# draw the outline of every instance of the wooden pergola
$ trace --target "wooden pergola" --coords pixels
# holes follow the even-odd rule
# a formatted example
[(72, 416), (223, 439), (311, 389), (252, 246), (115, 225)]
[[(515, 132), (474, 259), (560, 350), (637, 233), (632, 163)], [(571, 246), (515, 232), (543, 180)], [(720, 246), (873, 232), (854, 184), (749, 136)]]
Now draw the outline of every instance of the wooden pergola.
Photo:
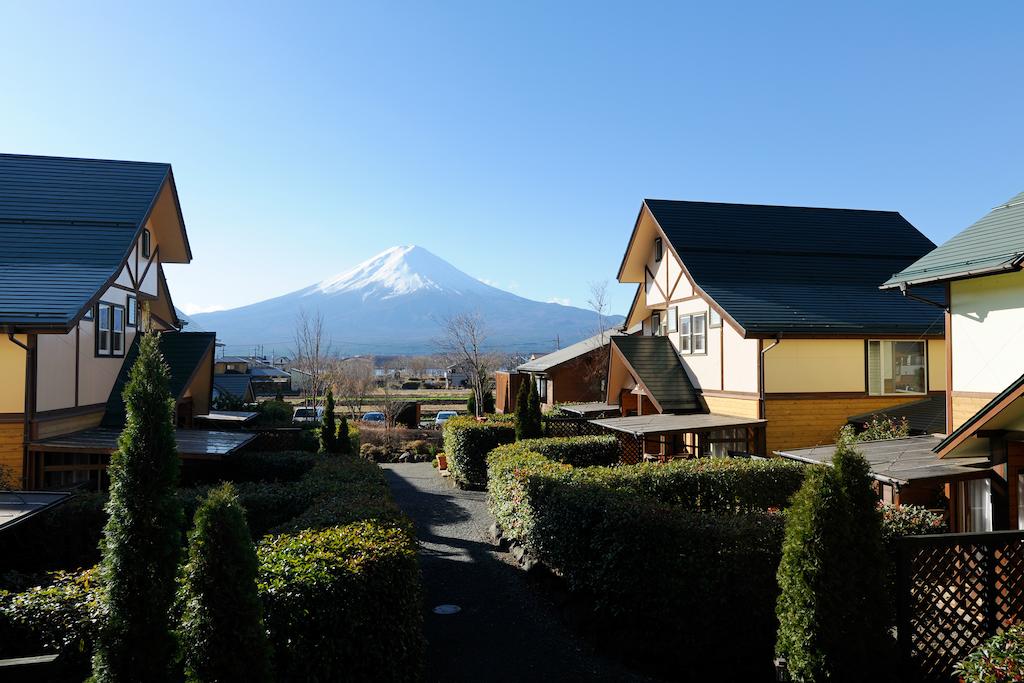
[(734, 455), (765, 455), (765, 428), (766, 420), (746, 418), (709, 413), (692, 413), (688, 414), (662, 414), (642, 415), (591, 420), (591, 423), (636, 441), (640, 459), (665, 461), (670, 459)]

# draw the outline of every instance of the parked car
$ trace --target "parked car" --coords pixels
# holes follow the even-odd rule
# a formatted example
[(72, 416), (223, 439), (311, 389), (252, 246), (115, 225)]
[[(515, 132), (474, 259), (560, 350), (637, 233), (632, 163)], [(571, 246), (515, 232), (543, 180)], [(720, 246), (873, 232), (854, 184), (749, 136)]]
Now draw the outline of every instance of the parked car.
[(457, 415), (457, 411), (439, 411), (435, 417), (434, 426), (437, 429), (441, 429), (444, 425), (447, 420)]
[(372, 411), (364, 414), (361, 419), (362, 422), (371, 423), (378, 423), (382, 424), (387, 420), (383, 412), (376, 411)]
[(311, 407), (296, 407), (293, 414), (293, 422), (300, 423), (314, 423), (318, 424), (322, 422), (324, 415), (324, 407), (320, 406), (315, 408)]

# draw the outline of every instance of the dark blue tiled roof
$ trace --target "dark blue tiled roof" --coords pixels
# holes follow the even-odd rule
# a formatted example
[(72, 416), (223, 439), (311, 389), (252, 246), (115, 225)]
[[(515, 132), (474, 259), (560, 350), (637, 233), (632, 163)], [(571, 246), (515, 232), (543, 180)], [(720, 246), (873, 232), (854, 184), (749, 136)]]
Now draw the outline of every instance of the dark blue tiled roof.
[[(712, 298), (748, 333), (854, 334), (942, 334), (943, 310), (878, 288), (892, 274), (934, 249), (934, 244), (896, 212), (655, 200), (644, 201), (700, 288)], [(943, 303), (944, 290), (937, 288), (915, 290), (915, 294)]]
[(249, 375), (237, 373), (230, 373), (228, 374), (215, 374), (213, 382), (215, 387), (222, 392), (241, 399), (246, 399), (251, 398), (252, 394), (251, 385), (251, 379)]
[(0, 263), (0, 325), (67, 325), (118, 269), (170, 171), (169, 164), (0, 154)]

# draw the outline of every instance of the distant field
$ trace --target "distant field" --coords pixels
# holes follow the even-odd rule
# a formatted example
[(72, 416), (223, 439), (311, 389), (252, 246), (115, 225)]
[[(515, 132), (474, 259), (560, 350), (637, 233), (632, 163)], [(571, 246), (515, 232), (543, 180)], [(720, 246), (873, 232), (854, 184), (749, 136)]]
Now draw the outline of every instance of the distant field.
[[(424, 416), (432, 415), (441, 410), (456, 410), (465, 413), (466, 403), (472, 391), (468, 389), (447, 389), (431, 390), (427, 389), (407, 390), (397, 390), (392, 390), (391, 395), (400, 401), (415, 401), (421, 403), (421, 411)], [(362, 412), (381, 410), (380, 401), (383, 395), (382, 391), (362, 396)], [(345, 402), (350, 399), (346, 397), (335, 397), (337, 409), (340, 412), (346, 409)], [(293, 404), (300, 404), (303, 400), (299, 397), (285, 397), (285, 400)]]

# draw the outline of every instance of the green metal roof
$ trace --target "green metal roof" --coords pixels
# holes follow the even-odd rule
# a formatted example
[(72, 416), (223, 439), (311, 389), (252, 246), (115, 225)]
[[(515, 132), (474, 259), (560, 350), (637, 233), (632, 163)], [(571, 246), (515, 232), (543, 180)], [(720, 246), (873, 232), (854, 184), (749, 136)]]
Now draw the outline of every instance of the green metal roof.
[(611, 337), (611, 343), (616, 346), (637, 375), (640, 382), (649, 390), (657, 404), (666, 412), (681, 411), (698, 411), (702, 408), (695, 389), (668, 337), (662, 336), (624, 335)]
[[(165, 332), (160, 335), (159, 346), (170, 371), (169, 391), (174, 399), (180, 399), (206, 353), (213, 347), (215, 340), (215, 333), (198, 332)], [(125, 425), (126, 413), (122, 395), (132, 367), (137, 359), (139, 343), (141, 335), (136, 335), (132, 345), (127, 352), (118, 377), (108, 399), (102, 427), (119, 427)]]
[(1024, 258), (1024, 191), (991, 211), (972, 225), (891, 277), (881, 287), (889, 288), (958, 279), (985, 274), (993, 274), (1017, 269)]

